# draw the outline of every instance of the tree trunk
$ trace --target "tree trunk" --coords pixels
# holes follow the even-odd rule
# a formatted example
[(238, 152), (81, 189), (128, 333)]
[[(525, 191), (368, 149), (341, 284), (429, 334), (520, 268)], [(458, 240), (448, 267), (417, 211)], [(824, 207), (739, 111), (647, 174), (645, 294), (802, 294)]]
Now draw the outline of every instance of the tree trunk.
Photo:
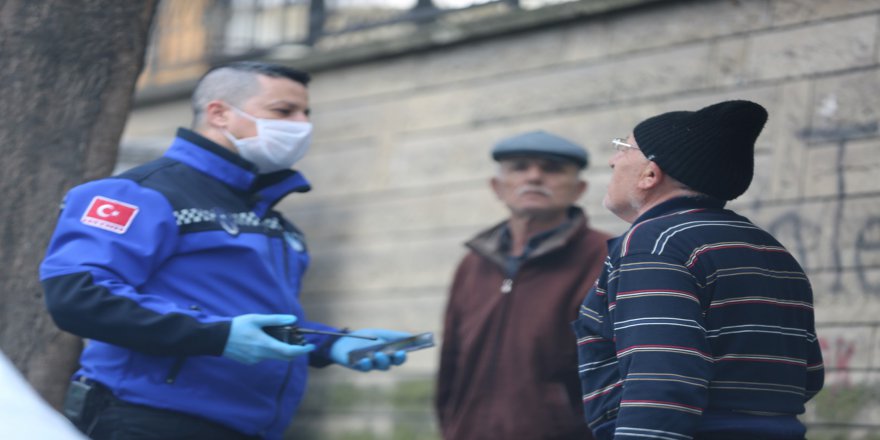
[(55, 224), (60, 202), (66, 191), (79, 183), (108, 175), (115, 165), (118, 144), (132, 100), (135, 83), (142, 68), (150, 26), (159, 0), (0, 0), (0, 143), (3, 153), (0, 160), (0, 207), (3, 217), (0, 236), (0, 347), (42, 395), (56, 407), (60, 406), (71, 373), (75, 370), (81, 345), (78, 339), (57, 329), (46, 312), (38, 279), (38, 267)]

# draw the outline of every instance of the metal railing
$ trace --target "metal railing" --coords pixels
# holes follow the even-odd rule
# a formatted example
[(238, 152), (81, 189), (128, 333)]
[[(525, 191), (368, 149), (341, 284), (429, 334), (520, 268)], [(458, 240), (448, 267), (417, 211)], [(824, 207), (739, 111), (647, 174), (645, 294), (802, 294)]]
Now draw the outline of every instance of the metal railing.
[(453, 14), (459, 15), (496, 8), (496, 13), (519, 9), (522, 1), (534, 5), (558, 3), (573, 0), (460, 0), (163, 0), (157, 12), (145, 69), (138, 86), (142, 88), (160, 88), (196, 78), (210, 66), (231, 60), (259, 58), (277, 50), (305, 52), (317, 48), (332, 38), (344, 37), (346, 45), (373, 38), (377, 31), (403, 24), (426, 25)]

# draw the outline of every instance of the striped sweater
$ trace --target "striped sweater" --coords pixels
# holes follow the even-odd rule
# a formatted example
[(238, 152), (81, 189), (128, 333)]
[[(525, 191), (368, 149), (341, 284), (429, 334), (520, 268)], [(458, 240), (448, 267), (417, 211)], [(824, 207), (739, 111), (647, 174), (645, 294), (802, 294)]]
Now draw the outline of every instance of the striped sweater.
[(779, 439), (802, 438), (806, 429), (794, 415), (804, 412), (804, 403), (822, 388), (824, 371), (815, 329), (810, 282), (797, 262), (778, 241), (743, 217), (724, 209), (722, 201), (706, 198), (678, 198), (660, 204), (642, 215), (624, 235), (609, 241), (609, 253), (603, 273), (586, 298), (573, 326), (578, 338), (579, 369), (586, 418), (597, 439), (654, 439), (685, 440), (697, 436), (723, 433)]

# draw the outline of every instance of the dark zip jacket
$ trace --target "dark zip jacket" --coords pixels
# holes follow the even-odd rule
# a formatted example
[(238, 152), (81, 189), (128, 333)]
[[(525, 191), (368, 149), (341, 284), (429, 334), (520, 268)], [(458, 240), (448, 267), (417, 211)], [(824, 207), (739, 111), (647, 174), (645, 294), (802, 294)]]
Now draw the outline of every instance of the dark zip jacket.
[(289, 362), (271, 360), (248, 366), (221, 356), (228, 336), (231, 318), (247, 313), (295, 314), (300, 326), (332, 330), (328, 326), (307, 321), (299, 301), (300, 283), (309, 261), (303, 234), (272, 208), (287, 193), (309, 191), (309, 184), (298, 172), (288, 170), (258, 176), (252, 164), (194, 132), (182, 128), (165, 156), (112, 178), (98, 180), (73, 188), (66, 197), (40, 273), (49, 310), (58, 327), (90, 340), (81, 357), (81, 369), (74, 375), (102, 383), (124, 401), (203, 417), (247, 434), (280, 439), (304, 393), (308, 363), (319, 366), (330, 364), (327, 351), (333, 338), (306, 336), (319, 350)]
[(506, 439), (529, 440), (583, 440), (592, 438), (582, 417), (575, 338), (565, 318), (574, 319), (581, 302), (598, 275), (605, 257), (606, 234), (590, 229), (582, 209), (571, 208), (569, 222), (530, 240), (525, 257), (520, 259), (509, 258), (506, 221), (480, 234), (467, 244), (471, 250), (458, 267), (452, 287), (446, 313), (436, 405), (443, 437), (450, 440), (483, 440)]

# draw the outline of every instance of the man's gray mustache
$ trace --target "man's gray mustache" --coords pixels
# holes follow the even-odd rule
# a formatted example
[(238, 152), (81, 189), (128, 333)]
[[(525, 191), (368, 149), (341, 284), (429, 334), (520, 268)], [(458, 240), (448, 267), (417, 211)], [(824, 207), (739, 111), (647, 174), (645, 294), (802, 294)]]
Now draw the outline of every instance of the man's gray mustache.
[(542, 194), (548, 197), (552, 197), (552, 192), (548, 189), (540, 186), (526, 185), (516, 190), (516, 196), (520, 196), (527, 192), (537, 192)]

